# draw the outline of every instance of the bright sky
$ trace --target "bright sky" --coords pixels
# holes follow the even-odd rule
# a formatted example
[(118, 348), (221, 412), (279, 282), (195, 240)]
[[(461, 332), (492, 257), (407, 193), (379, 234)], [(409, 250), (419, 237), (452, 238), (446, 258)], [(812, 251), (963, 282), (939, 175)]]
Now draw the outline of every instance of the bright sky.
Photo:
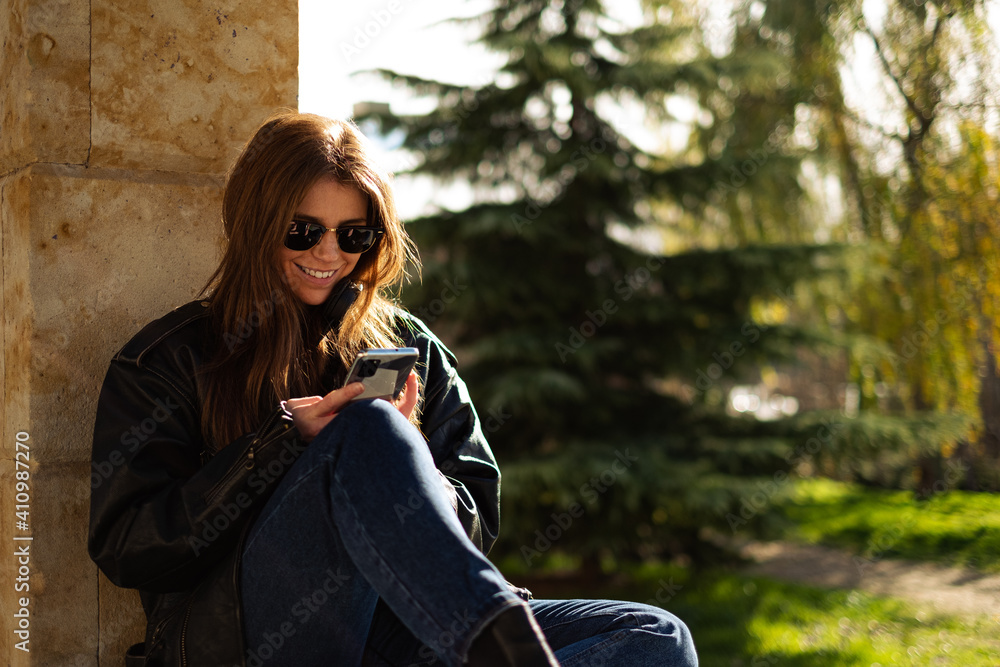
[(300, 110), (340, 117), (350, 116), (355, 102), (374, 100), (404, 103), (409, 98), (398, 91), (391, 97), (392, 90), (374, 76), (351, 76), (360, 71), (383, 68), (464, 84), (478, 84), (491, 79), (500, 59), (467, 42), (475, 30), (446, 22), (456, 16), (477, 16), (492, 4), (487, 0), (452, 3), (429, 0), (378, 0), (354, 3), (331, 3), (320, 0), (301, 0), (300, 5)]
[[(394, 113), (419, 113), (432, 110), (434, 102), (420, 99), (401, 88), (394, 88), (375, 75), (358, 73), (379, 68), (460, 84), (479, 85), (492, 80), (501, 58), (469, 43), (475, 28), (446, 22), (456, 16), (479, 16), (492, 4), (489, 0), (472, 0), (459, 3), (430, 0), (372, 0), (354, 3), (334, 3), (323, 0), (301, 0), (299, 7), (300, 35), (299, 110), (340, 118), (351, 117), (355, 103), (368, 101), (389, 102)], [(405, 220), (428, 210), (430, 198), (447, 199), (452, 206), (462, 206), (472, 195), (458, 186), (446, 194), (427, 179), (400, 179), (396, 183), (397, 204)], [(388, 170), (395, 172), (407, 168), (406, 156), (379, 145), (377, 160)]]
[[(389, 102), (396, 113), (419, 113), (433, 109), (433, 100), (420, 100), (403, 88), (394, 88), (374, 75), (357, 74), (366, 70), (382, 68), (460, 84), (480, 85), (493, 80), (502, 58), (470, 43), (478, 31), (475, 25), (458, 26), (447, 21), (456, 16), (479, 16), (492, 5), (491, 0), (465, 0), (461, 3), (430, 0), (366, 0), (354, 3), (333, 3), (326, 0), (301, 0), (299, 7), (300, 23), (299, 110), (343, 118), (351, 116), (355, 103), (367, 101)], [(900, 122), (879, 99), (891, 93), (875, 73), (879, 71), (870, 42), (859, 38), (854, 49), (855, 66), (844, 72), (847, 96), (868, 109), (868, 117), (887, 119), (882, 124), (889, 127)], [(397, 181), (398, 201), (404, 219), (428, 210), (432, 197), (453, 207), (466, 205), (472, 194), (458, 186), (444, 190), (428, 181), (401, 179)], [(605, 107), (601, 110), (638, 144), (685, 141), (672, 135), (671, 130), (643, 127), (642, 118), (633, 111)], [(390, 172), (408, 168), (407, 156), (382, 145), (378, 159)], [(884, 12), (885, 0), (864, 0), (864, 12), (877, 30)], [(725, 26), (725, 16), (714, 16), (729, 3), (716, 0), (707, 4), (709, 34), (713, 25)], [(990, 22), (996, 27), (1000, 20), (1000, 0), (988, 0)], [(619, 13), (634, 3), (607, 3)], [(680, 116), (691, 115), (681, 104), (674, 111)], [(635, 19), (633, 12), (619, 17), (628, 22)]]

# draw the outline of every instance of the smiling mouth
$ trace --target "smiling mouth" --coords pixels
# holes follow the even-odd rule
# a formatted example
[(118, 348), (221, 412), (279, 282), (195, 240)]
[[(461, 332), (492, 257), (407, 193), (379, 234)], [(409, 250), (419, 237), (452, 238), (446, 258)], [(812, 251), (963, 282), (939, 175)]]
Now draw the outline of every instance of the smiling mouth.
[(307, 275), (319, 279), (326, 279), (336, 275), (336, 270), (324, 271), (318, 271), (296, 264), (299, 269)]

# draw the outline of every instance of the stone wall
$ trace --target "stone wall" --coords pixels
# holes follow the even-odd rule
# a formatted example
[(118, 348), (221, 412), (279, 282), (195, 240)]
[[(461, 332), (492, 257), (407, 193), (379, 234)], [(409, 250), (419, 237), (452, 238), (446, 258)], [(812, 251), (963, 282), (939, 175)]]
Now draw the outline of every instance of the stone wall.
[[(258, 123), (277, 109), (297, 106), (297, 4), (230, 1), (212, 5), (199, 0), (5, 0), (0, 19), (0, 240), (2, 317), (0, 371), (0, 538), (5, 546), (0, 561), (0, 665), (121, 665), (125, 647), (142, 639), (143, 617), (135, 592), (118, 590), (100, 574), (85, 552), (91, 476), (90, 441), (96, 397), (110, 357), (142, 324), (195, 297), (218, 260), (221, 187), (226, 169)], [(27, 529), (17, 523), (17, 481), (27, 482)], [(28, 652), (20, 649), (18, 609), (27, 601)], [(29, 480), (17, 466), (18, 452), (30, 454)], [(10, 554), (27, 548), (26, 566)]]

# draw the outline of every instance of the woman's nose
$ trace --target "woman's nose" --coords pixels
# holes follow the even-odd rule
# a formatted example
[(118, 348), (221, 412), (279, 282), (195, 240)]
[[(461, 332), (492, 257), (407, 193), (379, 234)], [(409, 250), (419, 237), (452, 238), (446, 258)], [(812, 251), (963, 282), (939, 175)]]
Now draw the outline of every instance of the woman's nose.
[(322, 258), (331, 258), (336, 257), (339, 253), (339, 248), (337, 242), (337, 235), (335, 231), (331, 230), (324, 234), (319, 244), (314, 249), (314, 254)]

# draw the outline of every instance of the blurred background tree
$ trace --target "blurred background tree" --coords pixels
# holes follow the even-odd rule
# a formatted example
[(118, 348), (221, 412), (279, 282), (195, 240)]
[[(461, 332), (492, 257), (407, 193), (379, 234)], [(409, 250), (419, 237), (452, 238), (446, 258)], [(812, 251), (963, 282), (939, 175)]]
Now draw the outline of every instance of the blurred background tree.
[[(919, 455), (947, 452), (971, 432), (968, 385), (954, 381), (951, 394), (912, 394), (914, 376), (893, 336), (937, 308), (932, 288), (909, 295), (899, 256), (910, 252), (909, 266), (926, 266), (926, 247), (904, 249), (899, 220), (926, 212), (900, 193), (902, 180), (885, 175), (842, 91), (843, 44), (861, 29), (859, 3), (781, 1), (734, 3), (732, 14), (686, 2), (649, 2), (637, 20), (616, 19), (599, 0), (501, 1), (479, 21), (483, 43), (509, 57), (494, 82), (473, 89), (385, 71), (381, 74), (438, 100), (437, 109), (425, 115), (399, 116), (378, 108), (357, 119), (370, 130), (403, 135), (402, 148), (417, 155), (416, 173), (471, 184), (478, 199), (462, 211), (443, 210), (409, 223), (424, 260), (424, 282), (407, 289), (404, 302), (455, 348), (504, 473), (504, 530), (497, 553), (523, 566), (535, 566), (558, 554), (571, 554), (592, 574), (603, 560), (684, 555), (705, 562), (738, 537), (766, 533), (772, 503), (797, 472), (818, 471), (886, 482), (885, 467), (907, 470)], [(919, 181), (943, 189), (957, 176), (970, 192), (993, 175), (987, 136), (979, 135), (979, 168), (963, 153), (964, 177), (929, 159)], [(836, 391), (798, 411), (788, 368), (798, 359)], [(920, 225), (965, 226), (951, 215), (980, 215), (986, 211), (960, 196)], [(983, 305), (974, 354), (981, 362), (992, 305)], [(897, 222), (890, 243), (868, 231), (878, 215)], [(975, 302), (943, 297), (955, 316), (939, 325), (967, 333), (956, 310)], [(976, 245), (976, 258), (992, 260), (985, 240)], [(964, 339), (932, 344), (944, 351)], [(861, 386), (852, 407), (850, 384)]]
[(745, 5), (758, 15), (746, 41), (765, 39), (791, 47), (797, 67), (799, 130), (813, 148), (807, 162), (818, 185), (811, 192), (827, 199), (825, 236), (870, 249), (865, 266), (823, 307), (828, 321), (853, 339), (846, 361), (849, 389), (844, 408), (861, 422), (878, 423), (878, 416), (934, 411), (965, 418), (967, 426), (961, 437), (939, 441), (917, 438), (904, 448), (888, 448), (869, 456), (842, 458), (839, 468), (845, 476), (862, 481), (932, 493), (949, 458), (965, 471), (961, 484), (968, 489), (1000, 490), (1000, 406), (994, 350), (1000, 337), (997, 321), (997, 194), (995, 38), (988, 26), (988, 2), (913, 1), (876, 3), (832, 1), (801, 3), (775, 0)]
[(946, 459), (957, 459), (966, 470), (965, 488), (998, 490), (1000, 457), (995, 347), (1000, 340), (998, 321), (997, 187), (995, 42), (987, 24), (988, 2), (909, 2), (887, 2), (884, 14), (866, 18), (858, 5), (847, 5), (828, 21), (840, 44), (860, 43), (873, 53), (883, 105), (881, 113), (850, 107), (841, 100), (825, 108), (827, 123), (840, 128), (840, 141), (834, 146), (840, 169), (835, 173), (843, 188), (845, 215), (842, 236), (879, 249), (878, 268), (842, 302), (843, 315), (852, 330), (866, 332), (885, 346), (855, 351), (850, 360), (851, 380), (858, 386), (857, 409), (867, 412), (943, 411), (967, 416), (971, 423), (963, 438), (913, 452), (918, 463), (914, 472), (911, 458), (896, 466), (865, 462), (878, 478), (903, 487), (913, 483), (923, 496), (932, 492)]

